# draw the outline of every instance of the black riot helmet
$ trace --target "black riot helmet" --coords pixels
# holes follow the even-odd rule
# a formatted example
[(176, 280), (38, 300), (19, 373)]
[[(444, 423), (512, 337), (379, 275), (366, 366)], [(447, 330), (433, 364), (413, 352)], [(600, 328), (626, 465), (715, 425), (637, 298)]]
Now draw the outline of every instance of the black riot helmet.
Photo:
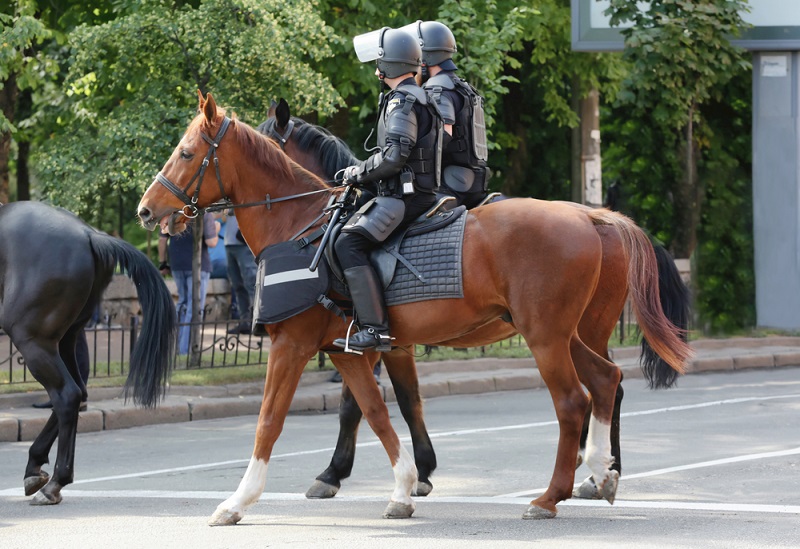
[(379, 30), (357, 36), (353, 39), (356, 52), (360, 61), (364, 62), (377, 60), (377, 66), (383, 78), (395, 78), (407, 73), (417, 73), (421, 64), (422, 51), (419, 45), (415, 39), (405, 32), (385, 27)]
[(436, 21), (418, 21), (400, 28), (414, 37), (418, 40), (422, 50), (422, 69), (423, 77), (427, 76), (427, 67), (439, 65), (443, 70), (455, 70), (456, 66), (452, 61), (452, 56), (457, 50), (455, 38), (451, 30), (445, 25)]

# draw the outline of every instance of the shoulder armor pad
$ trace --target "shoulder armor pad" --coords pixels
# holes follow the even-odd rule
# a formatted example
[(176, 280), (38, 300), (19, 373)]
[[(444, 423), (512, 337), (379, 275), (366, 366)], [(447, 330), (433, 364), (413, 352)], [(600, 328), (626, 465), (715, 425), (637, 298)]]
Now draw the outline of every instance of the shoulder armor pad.
[(414, 85), (403, 85), (397, 87), (395, 91), (401, 92), (404, 95), (413, 95), (418, 102), (423, 105), (428, 105), (428, 98), (427, 93), (423, 89), (418, 86)]
[(424, 85), (424, 89), (431, 89), (438, 86), (444, 89), (450, 90), (455, 89), (455, 84), (452, 78), (446, 74), (440, 73), (435, 76), (430, 78)]

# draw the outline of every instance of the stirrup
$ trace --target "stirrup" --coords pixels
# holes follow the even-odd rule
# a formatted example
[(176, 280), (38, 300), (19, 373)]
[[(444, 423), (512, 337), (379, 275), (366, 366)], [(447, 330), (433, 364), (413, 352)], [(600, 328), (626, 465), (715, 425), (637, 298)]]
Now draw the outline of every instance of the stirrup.
[(352, 330), (355, 325), (355, 319), (353, 319), (349, 325), (345, 337), (345, 345), (343, 351), (344, 353), (348, 353), (358, 355), (363, 355), (363, 351), (356, 350), (350, 347), (349, 342), (352, 332)]

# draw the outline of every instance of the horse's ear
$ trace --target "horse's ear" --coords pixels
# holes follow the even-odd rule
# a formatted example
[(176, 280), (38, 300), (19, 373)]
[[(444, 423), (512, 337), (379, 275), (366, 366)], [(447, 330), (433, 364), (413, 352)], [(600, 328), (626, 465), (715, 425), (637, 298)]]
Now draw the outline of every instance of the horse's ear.
[(211, 93), (209, 92), (206, 97), (205, 103), (202, 107), (206, 119), (209, 123), (213, 123), (216, 118), (217, 110), (216, 104), (213, 97)]
[(290, 110), (287, 102), (282, 98), (281, 98), (275, 110), (275, 114), (277, 122), (279, 127), (286, 127), (290, 119)]
[(200, 89), (197, 89), (198, 101), (199, 99), (198, 111), (202, 110), (204, 106), (205, 100)]
[(271, 118), (276, 116), (275, 115), (277, 104), (275, 100), (272, 100), (269, 109), (268, 108), (267, 118)]

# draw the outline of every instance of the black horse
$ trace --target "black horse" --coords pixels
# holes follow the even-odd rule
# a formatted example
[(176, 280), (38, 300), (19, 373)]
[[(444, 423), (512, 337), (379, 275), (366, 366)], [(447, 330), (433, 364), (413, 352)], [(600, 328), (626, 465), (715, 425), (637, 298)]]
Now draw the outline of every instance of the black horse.
[[(30, 503), (37, 505), (58, 504), (61, 500), (61, 489), (73, 481), (76, 434), (80, 403), (87, 397), (87, 389), (80, 376), (75, 355), (76, 339), (90, 318), (118, 265), (136, 284), (143, 313), (142, 331), (131, 356), (129, 373), (125, 387), (125, 396), (131, 395), (135, 403), (148, 407), (155, 406), (162, 396), (168, 376), (174, 364), (177, 323), (173, 300), (159, 272), (146, 256), (128, 243), (92, 228), (70, 212), (35, 202), (19, 202), (0, 206), (0, 323), (20, 352), (32, 375), (48, 392), (53, 408), (47, 423), (30, 448), (24, 481), (26, 495), (36, 494)], [(48, 461), (48, 454), (57, 436), (58, 442), (56, 461), (52, 478), (40, 467)]]

